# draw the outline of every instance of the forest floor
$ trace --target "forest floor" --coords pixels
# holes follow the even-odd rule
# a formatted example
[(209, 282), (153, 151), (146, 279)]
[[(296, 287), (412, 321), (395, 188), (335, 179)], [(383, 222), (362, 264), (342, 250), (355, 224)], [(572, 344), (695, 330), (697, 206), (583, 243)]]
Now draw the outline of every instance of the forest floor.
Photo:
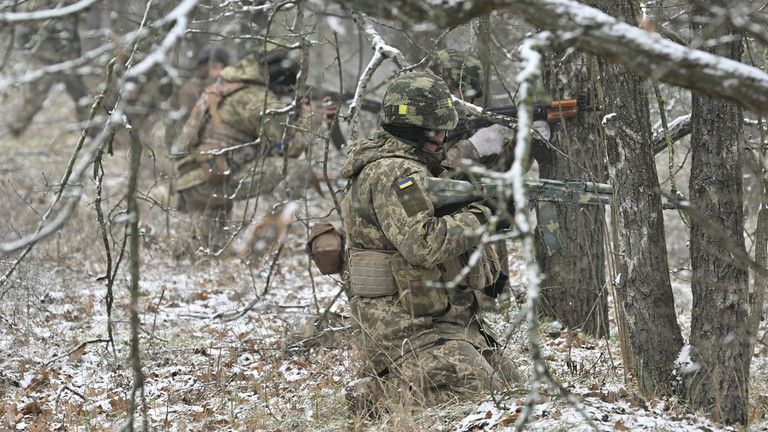
[[(352, 328), (344, 295), (336, 298), (341, 284), (310, 266), (304, 248), (306, 229), (302, 223), (293, 224), (277, 261), (274, 252), (248, 264), (232, 252), (217, 258), (194, 250), (184, 239), (185, 215), (146, 207), (142, 216), (140, 305), (142, 366), (145, 376), (146, 417), (152, 430), (185, 431), (404, 430), (459, 431), (512, 430), (526, 402), (527, 386), (493, 398), (486, 396), (458, 404), (393, 411), (376, 419), (362, 418), (349, 411), (343, 396), (343, 387), (355, 378), (359, 365), (351, 340)], [(93, 182), (85, 180), (87, 192), (80, 209), (63, 230), (35, 247), (0, 293), (0, 430), (31, 431), (96, 431), (120, 429), (127, 417), (133, 378), (129, 363), (129, 278), (124, 261), (116, 275), (113, 312), (114, 346), (105, 343), (108, 319), (105, 302), (105, 254), (95, 216)], [(581, 402), (578, 408), (549, 386), (543, 386), (526, 429), (538, 431), (606, 430), (691, 431), (740, 430), (713, 423), (675, 399), (644, 399), (625, 378), (615, 323), (611, 320), (611, 337), (602, 340), (562, 330), (556, 322), (543, 322), (539, 335), (552, 375)], [(0, 135), (0, 194), (0, 237), (7, 239), (32, 230), (51, 200), (50, 187), (61, 176), (76, 136), (73, 132), (53, 135), (40, 124), (18, 140)], [(524, 328), (513, 328), (522, 307), (513, 299), (486, 306), (489, 322), (507, 343), (507, 353), (527, 377), (531, 369)], [(752, 365), (750, 416), (753, 430), (768, 430), (768, 348), (758, 343)], [(126, 183), (127, 152), (120, 148), (106, 162), (105, 209), (118, 206)], [(312, 191), (300, 206), (299, 217), (319, 220), (330, 213), (329, 200)], [(690, 327), (690, 291), (683, 280), (674, 278), (679, 321), (685, 335)], [(512, 292), (523, 293), (526, 285), (522, 261), (514, 243), (510, 242)], [(152, 186), (163, 163), (146, 157), (142, 173), (144, 190)], [(328, 321), (318, 332), (312, 323), (331, 305)], [(119, 245), (123, 227), (116, 216), (111, 231)], [(6, 272), (14, 257), (0, 258), (0, 270)]]

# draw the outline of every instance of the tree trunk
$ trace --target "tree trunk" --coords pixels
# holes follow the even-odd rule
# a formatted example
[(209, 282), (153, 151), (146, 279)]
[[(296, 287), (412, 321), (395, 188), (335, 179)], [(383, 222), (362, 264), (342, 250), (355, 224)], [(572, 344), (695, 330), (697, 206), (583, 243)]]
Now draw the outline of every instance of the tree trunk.
[[(557, 220), (566, 247), (552, 254), (548, 249), (541, 230), (536, 231), (537, 255), (544, 277), (542, 285), (540, 308), (542, 313), (573, 329), (581, 329), (590, 335), (603, 336), (608, 334), (607, 306), (605, 288), (604, 241), (604, 209), (600, 206), (581, 206), (545, 204), (555, 206)], [(605, 183), (606, 173), (603, 152), (597, 142), (593, 121), (586, 115), (575, 120), (552, 125), (552, 144), (556, 149), (539, 146), (536, 153), (541, 178), (558, 179), (579, 179)], [(591, 89), (591, 78), (588, 55), (576, 55), (565, 61), (557, 61), (563, 57), (561, 52), (548, 55), (545, 77), (546, 93), (557, 99), (568, 97), (587, 96)], [(547, 224), (544, 208), (539, 207), (536, 212), (539, 226)]]
[[(692, 92), (692, 132), (691, 136), (692, 156), (690, 182), (691, 206), (695, 209), (691, 224), (692, 307), (691, 354), (699, 368), (688, 380), (688, 398), (693, 406), (710, 412), (716, 420), (747, 424), (748, 383), (750, 358), (748, 334), (749, 311), (748, 300), (748, 275), (746, 266), (741, 263), (718, 242), (711, 231), (712, 221), (740, 249), (744, 249), (743, 228), (741, 151), (740, 146), (742, 109), (734, 103)], [(726, 39), (709, 51), (739, 61), (742, 54), (741, 38), (728, 42), (727, 38), (734, 33), (725, 26), (713, 27), (711, 22), (702, 23), (700, 18), (708, 16), (709, 5), (727, 6), (719, 1), (699, 1), (691, 10), (691, 27), (694, 34), (703, 35), (704, 31), (708, 40)]]
[[(618, 235), (616, 257), (618, 268), (617, 293), (627, 332), (627, 339), (631, 362), (624, 366), (636, 376), (641, 393), (649, 396), (668, 391), (675, 361), (683, 345), (683, 340), (676, 318), (668, 265), (659, 185), (655, 166), (646, 79), (622, 66), (609, 63), (603, 58), (598, 58), (599, 72), (604, 95), (603, 110), (605, 114), (604, 129), (609, 161), (615, 171), (614, 188), (614, 222)], [(622, 20), (634, 23), (635, 13), (632, 0), (596, 0), (591, 4)]]

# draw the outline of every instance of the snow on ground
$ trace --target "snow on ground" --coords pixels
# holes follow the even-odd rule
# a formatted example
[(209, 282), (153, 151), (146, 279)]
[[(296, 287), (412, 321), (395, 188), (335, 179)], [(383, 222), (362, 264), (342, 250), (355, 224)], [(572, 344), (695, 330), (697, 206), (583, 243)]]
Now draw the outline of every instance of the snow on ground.
[[(393, 412), (371, 421), (349, 413), (341, 389), (357, 375), (358, 363), (351, 342), (351, 327), (344, 295), (335, 303), (323, 333), (312, 332), (318, 309), (324, 312), (340, 288), (336, 280), (309, 270), (304, 247), (305, 229), (300, 223), (293, 226), (268, 287), (264, 286), (274, 255), (268, 255), (249, 266), (232, 253), (216, 258), (193, 252), (183, 243), (184, 216), (171, 212), (167, 229), (165, 214), (154, 209), (144, 212), (141, 278), (141, 343), (148, 419), (153, 430), (182, 431), (327, 430), (512, 430), (525, 402), (525, 387), (496, 397), (498, 404), (486, 395), (462, 404)], [(85, 431), (118, 430), (126, 419), (133, 377), (128, 366), (128, 280), (124, 263), (115, 285), (114, 349), (103, 342), (82, 343), (106, 338), (105, 282), (96, 280), (104, 271), (105, 260), (93, 212), (93, 191), (61, 234), (36, 247), (9, 284), (0, 291), (0, 430), (31, 431)], [(580, 399), (585, 413), (599, 430), (696, 431), (737, 430), (713, 424), (675, 399), (645, 400), (625, 378), (616, 330), (608, 340), (598, 340), (562, 330), (557, 323), (544, 323), (540, 331), (544, 354), (555, 378)], [(44, 208), (45, 198), (28, 174), (52, 157), (66, 161), (68, 139), (44, 139), (47, 149), (38, 153), (7, 152), (0, 165), (8, 170), (1, 193), (7, 205), (0, 208), (2, 236), (30, 229), (24, 218), (35, 218), (20, 198), (35, 208)], [(591, 429), (584, 416), (553, 389), (543, 389), (526, 429), (536, 431)], [(524, 373), (531, 370), (522, 329), (512, 329), (520, 308), (514, 300), (487, 306), (492, 327), (508, 342), (507, 351)], [(765, 430), (768, 407), (768, 349), (759, 343), (752, 367), (752, 430)], [(114, 205), (119, 200), (126, 157), (121, 149), (108, 163), (107, 204)], [(681, 325), (685, 333), (690, 326), (690, 296), (684, 280), (674, 280)], [(513, 291), (524, 291), (522, 261), (510, 242)], [(321, 217), (329, 213), (329, 202), (311, 191), (307, 207), (311, 217)], [(252, 303), (254, 307), (237, 320), (222, 320)], [(0, 270), (5, 270), (10, 262), (0, 259)], [(121, 238), (121, 228), (113, 227), (114, 236)], [(303, 202), (298, 215), (305, 218)], [(155, 174), (146, 168), (148, 179)]]

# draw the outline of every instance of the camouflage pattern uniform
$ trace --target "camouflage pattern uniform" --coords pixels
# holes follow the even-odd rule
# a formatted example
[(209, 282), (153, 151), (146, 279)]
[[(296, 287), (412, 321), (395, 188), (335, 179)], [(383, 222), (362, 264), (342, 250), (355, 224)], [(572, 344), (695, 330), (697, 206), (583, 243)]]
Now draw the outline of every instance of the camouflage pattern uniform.
[[(492, 284), (498, 276), (498, 265), (493, 268), (491, 257), (483, 256), (477, 280), (471, 276), (456, 289), (428, 286), (424, 280), (437, 282), (451, 280), (451, 267), (480, 243), (478, 233), (491, 213), (487, 207), (474, 204), (448, 215), (437, 217), (434, 209), (419, 184), (419, 178), (439, 175), (441, 156), (428, 152), (417, 143), (407, 141), (381, 130), (372, 139), (353, 142), (341, 175), (351, 180), (351, 189), (342, 202), (342, 209), (352, 283), (350, 292), (352, 313), (361, 326), (361, 351), (366, 361), (367, 374), (383, 378), (385, 393), (392, 398), (405, 388), (432, 402), (463, 393), (485, 390), (498, 385), (505, 379), (518, 380), (519, 375), (510, 361), (497, 353), (492, 339), (482, 328), (474, 291), (469, 289), (467, 281), (475, 280), (481, 284)], [(429, 72), (416, 72), (399, 77), (390, 85), (384, 98), (381, 117), (382, 124), (411, 124), (433, 130), (448, 130), (456, 126), (457, 116), (444, 83)], [(359, 296), (354, 274), (367, 270), (359, 266), (353, 255), (360, 251), (378, 251), (391, 257), (391, 274), (397, 282), (397, 291)], [(384, 284), (384, 279), (373, 282)]]
[[(79, 58), (81, 54), (81, 40), (78, 32), (79, 16), (75, 14), (60, 18), (47, 20), (35, 25), (27, 24), (18, 26), (19, 38), (29, 53), (30, 69), (44, 67)], [(82, 100), (88, 96), (88, 88), (79, 74), (62, 72), (54, 74), (47, 74), (32, 82), (21, 85), (21, 91), (24, 102), (16, 105), (14, 109), (9, 111), (8, 128), (13, 135), (21, 135), (27, 128), (36, 114), (41, 110), (51, 88), (58, 82), (63, 82), (66, 90), (75, 102), (78, 120), (83, 121), (88, 120), (89, 106)], [(32, 0), (20, 7), (21, 11), (35, 11), (53, 9), (60, 5), (65, 6), (75, 1)]]
[(165, 139), (169, 147), (179, 135), (186, 119), (205, 90), (210, 85), (215, 83), (220, 73), (214, 76), (210, 75), (211, 69), (210, 65), (217, 64), (221, 67), (228, 67), (229, 59), (227, 51), (221, 48), (205, 47), (197, 54), (195, 66), (195, 75), (187, 80), (183, 84), (173, 96), (171, 103), (172, 108), (176, 111), (175, 116), (167, 116), (166, 121)]
[[(307, 163), (298, 159), (308, 145), (303, 131), (308, 128), (309, 117), (302, 116), (291, 122), (296, 128), (284, 128), (289, 114), (274, 114), (262, 115), (262, 110), (282, 108), (289, 102), (265, 87), (267, 77), (259, 56), (252, 53), (236, 64), (223, 70), (220, 84), (223, 91), (216, 99), (215, 85), (208, 88), (198, 101), (171, 153), (183, 157), (174, 164), (177, 172), (176, 190), (179, 195), (179, 209), (192, 213), (197, 237), (207, 246), (219, 246), (226, 239), (224, 228), (234, 201), (272, 193), (297, 199), (303, 192), (307, 181)], [(210, 179), (198, 159), (212, 151), (254, 142), (258, 143), (224, 153), (228, 169), (220, 179)], [(195, 111), (203, 107), (204, 117), (196, 119)], [(195, 121), (202, 121), (202, 126), (194, 125)]]
[[(447, 169), (461, 167), (461, 160), (465, 159), (481, 164), (490, 169), (508, 170), (514, 160), (515, 130), (499, 125), (492, 125), (481, 129), (462, 127), (456, 128), (455, 133), (449, 133), (446, 139), (445, 150), (446, 158), (443, 164)], [(444, 80), (453, 94), (471, 103), (482, 96), (482, 64), (476, 57), (451, 49), (437, 51), (427, 66), (431, 71)], [(545, 138), (549, 139), (549, 126), (544, 122), (535, 122), (534, 126)], [(459, 125), (470, 120), (464, 112), (464, 108), (458, 105)], [(533, 150), (535, 156), (537, 144)]]

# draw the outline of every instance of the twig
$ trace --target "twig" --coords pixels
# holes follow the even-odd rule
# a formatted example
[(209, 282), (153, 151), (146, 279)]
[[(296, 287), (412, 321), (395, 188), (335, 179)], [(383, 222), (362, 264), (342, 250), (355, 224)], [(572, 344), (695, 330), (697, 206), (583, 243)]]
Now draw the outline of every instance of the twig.
[(59, 8), (34, 11), (32, 12), (14, 12), (0, 13), (0, 22), (9, 23), (19, 23), (31, 21), (41, 21), (45, 20), (65, 17), (69, 15), (73, 15), (81, 12), (88, 8), (99, 0), (81, 0), (80, 2)]
[(316, 327), (321, 327), (325, 321), (326, 321), (331, 309), (340, 297), (344, 291), (344, 287), (342, 286), (328, 305), (325, 309), (323, 313), (320, 317), (315, 324)]
[(55, 357), (49, 360), (43, 364), (43, 367), (46, 368), (55, 362), (63, 358), (67, 357), (81, 349), (89, 344), (96, 343), (103, 343), (101, 342), (107, 343), (111, 342), (110, 339), (105, 339), (99, 338), (101, 339), (94, 339), (85, 341), (81, 343), (76, 347), (65, 353)]
[(361, 102), (365, 95), (368, 84), (373, 74), (383, 62), (387, 58), (391, 58), (398, 68), (401, 68), (407, 64), (401, 52), (395, 48), (387, 44), (370, 23), (365, 15), (354, 10), (351, 15), (361, 31), (372, 46), (374, 50), (374, 54), (358, 81), (354, 97), (349, 107), (348, 113), (345, 117), (352, 127), (352, 139), (358, 139), (357, 130), (359, 129), (357, 125), (358, 111), (357, 107)]
[(233, 321), (243, 316), (254, 308), (254, 307), (268, 291), (271, 280), (279, 258), (285, 244), (281, 243), (276, 252), (270, 267), (265, 283), (264, 290), (261, 295), (257, 295), (247, 306), (238, 312), (220, 312), (210, 317), (210, 319), (220, 319), (226, 322)]

